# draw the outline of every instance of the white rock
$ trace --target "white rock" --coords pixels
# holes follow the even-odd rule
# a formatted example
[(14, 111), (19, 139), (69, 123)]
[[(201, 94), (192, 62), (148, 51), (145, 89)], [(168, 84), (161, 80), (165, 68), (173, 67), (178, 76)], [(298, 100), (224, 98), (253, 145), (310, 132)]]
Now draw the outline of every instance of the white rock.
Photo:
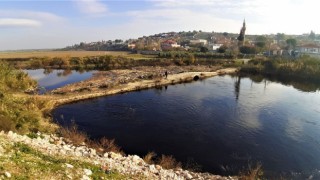
[(135, 163), (137, 163), (141, 161), (141, 158), (139, 156), (135, 155), (133, 156), (132, 157), (132, 161)]
[(88, 176), (92, 175), (92, 171), (89, 169), (84, 169), (84, 173), (87, 177)]
[(81, 179), (82, 180), (91, 180), (87, 175), (83, 175)]
[(122, 156), (119, 154), (112, 152), (109, 153), (110, 158), (115, 159), (120, 159)]
[(108, 157), (109, 155), (107, 151), (106, 153), (104, 153), (103, 157)]
[(70, 164), (66, 163), (66, 167), (69, 168), (73, 168), (74, 166)]
[(185, 175), (186, 180), (187, 179), (192, 179), (193, 177), (191, 174), (187, 173)]
[(157, 165), (154, 167), (158, 170), (161, 170), (163, 168), (159, 165)]
[(9, 172), (5, 172), (5, 176), (8, 178), (11, 178), (11, 174)]
[(159, 172), (158, 171), (155, 167), (155, 165), (150, 165), (149, 168), (150, 172), (155, 173)]

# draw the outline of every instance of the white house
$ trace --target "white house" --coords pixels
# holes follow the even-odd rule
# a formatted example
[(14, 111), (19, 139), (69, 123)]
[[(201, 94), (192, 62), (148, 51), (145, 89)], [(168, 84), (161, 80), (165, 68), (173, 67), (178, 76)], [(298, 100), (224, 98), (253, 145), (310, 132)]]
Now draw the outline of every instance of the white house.
[(198, 44), (207, 45), (207, 40), (203, 39), (197, 39), (195, 40), (190, 40), (190, 44)]
[(320, 47), (319, 45), (311, 44), (307, 44), (305, 45), (297, 46), (296, 49), (298, 52), (305, 54), (320, 54)]
[(308, 44), (304, 45), (298, 46), (296, 48), (296, 53), (297, 51), (300, 55), (302, 54), (306, 54), (314, 57), (318, 57), (319, 59), (320, 55), (320, 46), (315, 44)]

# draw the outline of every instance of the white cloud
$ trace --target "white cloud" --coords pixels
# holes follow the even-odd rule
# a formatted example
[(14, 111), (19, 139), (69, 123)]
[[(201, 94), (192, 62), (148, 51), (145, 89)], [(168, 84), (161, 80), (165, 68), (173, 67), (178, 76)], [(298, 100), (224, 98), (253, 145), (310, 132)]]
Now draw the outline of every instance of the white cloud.
[[(289, 34), (300, 34), (312, 31), (320, 32), (320, 25), (313, 20), (318, 16), (318, 9), (316, 8), (320, 6), (320, 1), (314, 0), (298, 1), (300, 0), (281, 0), (283, 1), (273, 0), (268, 1), (262, 0), (231, 0), (227, 1), (221, 0), (186, 0), (182, 1), (178, 0), (148, 0), (154, 4), (153, 9), (146, 11), (162, 11), (166, 13), (169, 9), (173, 11), (179, 11), (182, 9), (188, 10), (192, 13), (186, 14), (179, 14), (187, 19), (189, 18), (194, 19), (194, 16), (199, 17), (199, 21), (194, 24), (196, 25), (205, 25), (199, 28), (204, 30), (209, 27), (208, 23), (215, 27), (214, 31), (238, 32), (241, 25), (241, 21), (245, 18), (247, 21), (247, 34), (265, 34), (281, 32)], [(164, 16), (168, 15), (168, 19), (172, 19), (169, 14), (164, 14)], [(212, 20), (205, 22), (208, 24), (201, 23), (200, 21), (205, 21), (208, 20)], [(200, 19), (205, 17), (205, 19)]]
[(40, 22), (36, 20), (29, 19), (15, 18), (0, 18), (0, 27), (37, 27), (41, 26), (41, 22)]
[(103, 3), (98, 0), (75, 0), (76, 5), (82, 13), (88, 14), (92, 16), (100, 16), (105, 14), (108, 10), (107, 5)]

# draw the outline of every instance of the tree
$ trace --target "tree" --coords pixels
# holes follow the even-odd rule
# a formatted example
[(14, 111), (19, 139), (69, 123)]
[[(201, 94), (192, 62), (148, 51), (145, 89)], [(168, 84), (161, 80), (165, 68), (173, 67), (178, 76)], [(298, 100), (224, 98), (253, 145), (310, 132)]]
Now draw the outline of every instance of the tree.
[(261, 49), (262, 49), (266, 46), (267, 38), (264, 36), (258, 36), (256, 39), (256, 46), (260, 48)]
[(207, 51), (208, 53), (208, 48), (203, 46), (200, 47), (200, 52), (206, 53)]
[(285, 34), (283, 33), (277, 33), (276, 37), (278, 42), (281, 40), (284, 40), (285, 38)]
[(226, 45), (221, 45), (223, 46), (220, 46), (217, 50), (218, 53), (225, 53), (228, 48)]
[(314, 40), (316, 37), (316, 35), (314, 31), (311, 31), (309, 35), (309, 39)]
[(256, 52), (256, 48), (251, 46), (241, 46), (239, 49), (241, 53), (246, 54), (255, 54)]
[(297, 43), (296, 39), (291, 38), (286, 40), (288, 50), (289, 49), (294, 49), (296, 47)]

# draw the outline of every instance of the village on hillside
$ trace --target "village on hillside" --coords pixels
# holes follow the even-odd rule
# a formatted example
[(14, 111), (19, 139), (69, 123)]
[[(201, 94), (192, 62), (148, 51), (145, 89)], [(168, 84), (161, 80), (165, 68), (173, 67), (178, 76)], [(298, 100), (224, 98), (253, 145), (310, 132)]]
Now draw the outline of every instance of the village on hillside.
[(212, 52), (221, 53), (250, 55), (278, 56), (299, 57), (305, 54), (315, 57), (320, 57), (320, 35), (316, 35), (312, 30), (309, 34), (295, 35), (289, 35), (282, 33), (263, 35), (249, 35), (245, 34), (246, 28), (246, 23), (245, 20), (239, 34), (224, 32), (213, 32), (193, 31), (169, 32), (140, 37), (136, 39), (121, 40), (121, 39), (93, 42), (88, 43), (84, 42), (63, 48), (63, 50), (79, 50), (102, 51), (130, 51), (142, 54), (157, 54), (162, 51), (173, 51), (206, 52)]

